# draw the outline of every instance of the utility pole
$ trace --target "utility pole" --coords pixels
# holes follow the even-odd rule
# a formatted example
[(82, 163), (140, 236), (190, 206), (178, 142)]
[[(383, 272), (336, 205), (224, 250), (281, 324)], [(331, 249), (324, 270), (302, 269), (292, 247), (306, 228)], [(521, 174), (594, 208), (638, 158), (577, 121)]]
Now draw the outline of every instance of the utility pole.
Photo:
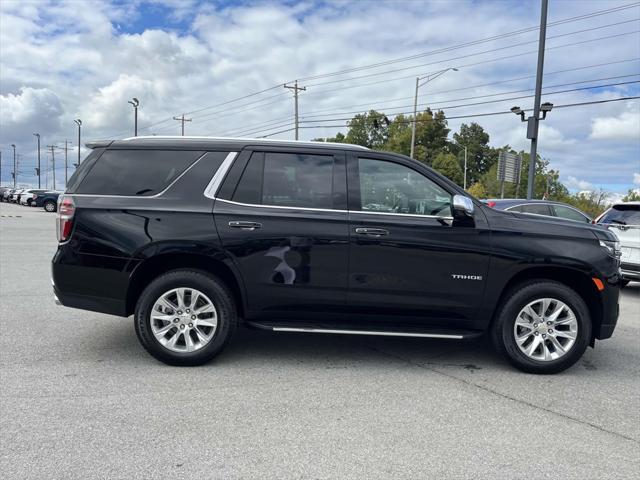
[(77, 124), (78, 128), (78, 145), (77, 143), (78, 148), (77, 161), (76, 168), (79, 167), (80, 163), (81, 151), (80, 153), (81, 147), (81, 130), (82, 122), (79, 118), (73, 121)]
[(192, 120), (191, 118), (187, 119), (183, 113), (181, 116), (182, 117), (173, 117), (174, 120), (182, 122), (181, 123), (181, 135), (184, 136), (185, 132), (185, 122), (191, 122)]
[(41, 177), (40, 173), (41, 163), (41, 157), (40, 138), (40, 134), (38, 133), (33, 133), (33, 135), (37, 137), (37, 146), (38, 150), (37, 163), (38, 185), (39, 190), (41, 187)]
[(56, 188), (56, 180), (55, 176), (56, 172), (55, 161), (55, 148), (58, 148), (54, 145), (49, 145), (46, 147), (51, 149), (52, 161), (52, 172), (53, 190), (57, 189)]
[(410, 157), (414, 159), (415, 145), (416, 136), (417, 114), (417, 109), (418, 91), (420, 87), (439, 77), (450, 70), (457, 71), (459, 70), (456, 68), (451, 67), (441, 71), (421, 77), (416, 77), (415, 93), (414, 98), (414, 108), (412, 126), (412, 132), (410, 153)]
[(295, 116), (295, 140), (299, 140), (299, 121), (298, 98), (298, 91), (306, 91), (306, 87), (298, 87), (298, 81), (296, 80), (293, 86), (283, 85), (286, 89), (292, 90), (294, 94)]
[(13, 174), (12, 172), (13, 180), (13, 186), (14, 190), (16, 187), (17, 177), (17, 173), (16, 152), (16, 147), (15, 143), (10, 145), (13, 147)]
[(529, 122), (532, 122), (530, 137), (531, 143), (528, 181), (527, 198), (529, 200), (533, 199), (535, 171), (537, 160), (537, 146), (539, 123), (539, 117), (541, 102), (541, 93), (543, 77), (544, 59), (546, 35), (547, 20), (548, 0), (541, 0), (541, 13), (539, 37), (539, 43), (537, 67), (534, 106), (533, 116), (529, 118)]
[(134, 97), (133, 99), (127, 102), (133, 106), (134, 110), (134, 136), (138, 136), (137, 132), (138, 128), (137, 129), (138, 121), (138, 108), (140, 103), (138, 99)]

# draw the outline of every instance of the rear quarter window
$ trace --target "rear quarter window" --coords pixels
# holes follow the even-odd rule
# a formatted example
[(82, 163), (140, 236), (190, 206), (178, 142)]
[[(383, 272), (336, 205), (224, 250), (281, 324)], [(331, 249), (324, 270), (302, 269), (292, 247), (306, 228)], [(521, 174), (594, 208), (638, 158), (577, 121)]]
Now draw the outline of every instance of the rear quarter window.
[(121, 150), (116, 149), (105, 151), (89, 170), (79, 184), (74, 193), (81, 194), (138, 196), (150, 196), (158, 194), (168, 186), (200, 157), (205, 153), (201, 151), (143, 150)]

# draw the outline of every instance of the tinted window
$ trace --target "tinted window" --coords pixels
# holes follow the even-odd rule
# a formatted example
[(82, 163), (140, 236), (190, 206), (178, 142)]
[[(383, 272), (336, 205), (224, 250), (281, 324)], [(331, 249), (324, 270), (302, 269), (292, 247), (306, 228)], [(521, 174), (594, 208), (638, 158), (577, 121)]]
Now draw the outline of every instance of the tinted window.
[(132, 150), (107, 150), (95, 163), (81, 182), (75, 193), (84, 194), (103, 194), (114, 195), (147, 196), (158, 194), (174, 180), (197, 159), (202, 156), (203, 152), (187, 151)]
[(551, 212), (547, 204), (527, 204), (521, 206), (521, 212), (524, 213), (535, 214), (542, 215), (551, 216)]
[(571, 208), (563, 206), (558, 205), (554, 205), (553, 207), (557, 216), (565, 219), (572, 220), (585, 223), (590, 223), (590, 219), (585, 216), (579, 212)]
[(80, 164), (75, 170), (69, 179), (67, 183), (66, 191), (70, 193), (74, 193), (80, 183), (83, 179), (86, 174), (91, 168), (95, 162), (100, 156), (104, 150), (102, 149), (93, 149), (89, 154)]
[(254, 153), (248, 163), (232, 198), (235, 201), (243, 203), (283, 206), (332, 209), (333, 205), (333, 169), (334, 161), (332, 156), (283, 153)]
[(361, 203), (361, 210), (394, 213), (447, 216), (451, 215), (451, 196), (448, 192), (426, 177), (412, 169), (396, 163), (372, 159), (359, 158), (359, 167)]
[(636, 226), (640, 225), (640, 205), (618, 205), (613, 207), (608, 211), (605, 214), (599, 223), (615, 223), (623, 225), (632, 225)]

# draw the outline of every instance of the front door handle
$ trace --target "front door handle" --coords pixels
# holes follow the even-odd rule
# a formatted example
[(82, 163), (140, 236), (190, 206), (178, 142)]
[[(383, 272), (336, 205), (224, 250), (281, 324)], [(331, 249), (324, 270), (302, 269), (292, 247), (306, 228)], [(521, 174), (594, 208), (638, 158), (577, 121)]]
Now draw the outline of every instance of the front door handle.
[(250, 231), (261, 228), (263, 224), (255, 222), (239, 221), (232, 221), (228, 224), (230, 228), (238, 228), (244, 230), (250, 230)]
[(370, 236), (373, 237), (379, 237), (384, 236), (389, 234), (389, 231), (385, 230), (386, 229), (374, 228), (368, 228), (361, 227), (354, 229), (357, 234)]

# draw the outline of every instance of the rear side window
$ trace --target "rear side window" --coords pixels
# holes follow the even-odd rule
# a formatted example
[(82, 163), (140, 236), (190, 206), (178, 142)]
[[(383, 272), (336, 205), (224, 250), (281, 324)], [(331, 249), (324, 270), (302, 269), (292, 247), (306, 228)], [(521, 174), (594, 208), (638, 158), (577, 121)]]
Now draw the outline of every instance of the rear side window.
[(602, 218), (599, 223), (627, 225), (640, 226), (640, 205), (616, 205), (609, 210)]
[(106, 150), (86, 175), (74, 193), (83, 194), (140, 196), (149, 196), (158, 194), (200, 157), (204, 152), (196, 151), (138, 150)]
[(571, 208), (559, 205), (554, 205), (553, 207), (557, 216), (561, 218), (580, 222), (585, 223), (590, 223), (590, 219), (584, 215), (577, 211)]
[(320, 155), (285, 153), (257, 152), (252, 155), (234, 193), (232, 200), (242, 203), (279, 206), (331, 209), (333, 205), (333, 179), (334, 157), (329, 155)]
[(78, 186), (84, 178), (86, 174), (91, 168), (95, 162), (100, 156), (105, 149), (93, 149), (85, 159), (81, 161), (74, 172), (69, 179), (67, 183), (66, 191), (69, 193), (75, 193)]
[(547, 204), (527, 204), (521, 206), (521, 212), (524, 213), (542, 215), (551, 216), (551, 212)]

